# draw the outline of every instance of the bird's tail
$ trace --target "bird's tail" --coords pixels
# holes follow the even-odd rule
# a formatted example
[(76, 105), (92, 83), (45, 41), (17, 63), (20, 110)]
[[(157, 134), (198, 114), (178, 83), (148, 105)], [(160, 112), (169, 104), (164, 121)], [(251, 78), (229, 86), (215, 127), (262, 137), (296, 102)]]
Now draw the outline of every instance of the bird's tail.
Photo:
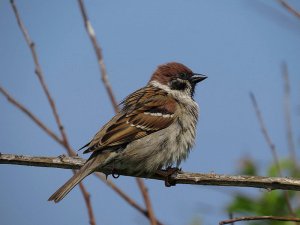
[(83, 165), (79, 171), (75, 174), (62, 186), (52, 195), (50, 197), (48, 200), (49, 201), (53, 201), (56, 203), (62, 200), (73, 188), (87, 176), (89, 175), (97, 169), (95, 168), (101, 167), (101, 160), (98, 160), (102, 158), (101, 155), (99, 155), (92, 158), (91, 158)]

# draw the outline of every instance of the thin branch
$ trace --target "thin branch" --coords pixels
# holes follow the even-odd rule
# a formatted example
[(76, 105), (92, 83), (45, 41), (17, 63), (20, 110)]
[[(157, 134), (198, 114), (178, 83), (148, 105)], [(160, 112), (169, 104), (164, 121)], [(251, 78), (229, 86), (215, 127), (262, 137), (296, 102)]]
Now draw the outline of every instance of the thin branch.
[[(0, 87), (0, 90), (2, 94), (6, 97), (7, 97), (8, 101), (14, 105), (22, 111), (27, 115), (43, 130), (51, 137), (60, 144), (64, 147), (66, 147), (65, 143), (55, 134), (48, 128), (35, 116), (25, 107), (10, 95), (9, 95), (7, 91)], [(124, 199), (131, 205), (147, 217), (149, 218), (149, 213), (145, 210), (120, 189), (111, 181), (105, 181), (105, 179), (101, 179), (114, 190)], [(90, 198), (85, 189), (83, 185), (80, 185), (80, 188), (86, 197), (85, 196), (88, 212), (90, 216), (92, 212), (92, 207), (89, 207), (90, 202)], [(28, 33), (26, 29), (21, 29), (26, 39), (26, 43), (30, 43), (30, 39)], [(24, 26), (21, 20), (19, 19), (17, 20), (19, 25)], [(90, 217), (90, 222), (94, 223), (94, 217)], [(72, 150), (71, 155), (75, 156), (76, 152)], [(162, 225), (162, 223), (158, 221), (156, 222), (160, 225)], [(97, 172), (96, 176), (100, 178), (99, 174)], [(17, 13), (18, 13), (16, 6), (15, 8)], [(16, 17), (19, 18), (21, 17)]]
[(286, 63), (283, 63), (282, 66), (282, 74), (284, 82), (284, 110), (285, 114), (286, 130), (286, 134), (288, 142), (288, 148), (290, 153), (290, 157), (292, 161), (293, 161), (295, 166), (297, 165), (295, 143), (294, 145), (292, 126), (291, 117), (291, 113), (290, 94), (290, 86), (288, 70)]
[[(104, 85), (109, 96), (111, 102), (114, 109), (115, 113), (119, 113), (119, 108), (111, 86), (109, 81), (108, 78), (105, 64), (103, 59), (102, 50), (97, 40), (95, 31), (88, 17), (86, 9), (83, 0), (78, 0), (79, 6), (82, 16), (84, 23), (85, 28), (89, 36), (95, 51), (97, 58), (101, 74), (101, 78)], [(154, 213), (151, 205), (150, 198), (147, 191), (146, 193), (142, 186), (144, 186), (145, 187), (144, 181), (137, 178), (137, 183), (139, 184), (144, 183), (140, 186), (139, 187), (145, 202), (147, 203), (146, 206), (148, 210), (150, 217), (150, 222), (155, 225)]]
[(62, 136), (64, 143), (66, 146), (69, 153), (70, 154), (72, 154), (71, 150), (70, 152), (70, 147), (62, 124), (54, 101), (50, 93), (45, 81), (43, 72), (39, 62), (39, 59), (37, 53), (35, 49), (35, 45), (31, 38), (30, 37), (29, 33), (21, 19), (20, 14), (19, 16), (18, 10), (13, 0), (11, 0), (11, 4), (20, 29), (22, 33), (31, 52), (32, 56), (35, 66), (35, 72), (38, 78), (40, 83), (49, 103), (56, 122)]
[(79, 5), (82, 16), (83, 17), (84, 25), (88, 34), (90, 38), (96, 54), (99, 66), (101, 73), (101, 78), (111, 101), (115, 112), (117, 113), (119, 111), (118, 106), (118, 104), (114, 96), (112, 88), (108, 79), (106, 68), (105, 64), (103, 59), (102, 50), (99, 44), (98, 44), (95, 32), (88, 18), (86, 10), (84, 5), (83, 0), (78, 0)]
[(262, 115), (255, 97), (253, 93), (251, 91), (250, 96), (251, 100), (256, 113), (257, 118), (263, 135), (267, 143), (270, 148), (272, 153), (273, 159), (277, 168), (277, 171), (280, 176), (282, 176), (281, 170), (279, 162), (279, 159), (277, 155), (277, 151), (275, 146), (272, 141), (270, 137), (267, 129), (264, 122)]
[[(287, 190), (300, 191), (300, 180), (291, 178), (283, 177), (270, 177), (254, 176), (236, 175), (234, 176), (230, 175), (210, 174), (206, 174), (186, 172), (181, 171), (174, 174), (169, 179), (170, 183), (181, 184), (207, 185), (220, 186), (249, 187), (257, 188), (261, 188), (269, 190), (277, 190), (275, 189)], [(31, 166), (44, 167), (48, 167), (68, 169), (78, 169), (84, 164), (86, 160), (78, 157), (58, 156), (60, 157), (37, 157), (20, 155), (8, 154), (0, 154), (0, 164), (10, 164)], [(153, 175), (149, 177), (147, 174), (138, 175), (140, 178), (144, 178), (160, 180), (165, 180), (165, 177), (158, 174)], [(104, 172), (109, 174), (112, 170), (112, 167), (106, 167), (98, 171), (100, 172)], [(132, 175), (123, 170), (118, 170), (118, 174), (126, 176), (132, 176)]]
[(149, 214), (149, 218), (151, 225), (157, 225), (156, 219), (155, 216), (151, 203), (148, 192), (148, 190), (143, 181), (141, 180), (143, 179), (136, 179), (137, 182), (143, 196), (146, 207), (148, 210)]
[[(50, 94), (49, 90), (44, 79), (44, 77), (41, 66), (40, 67), (38, 56), (35, 50), (35, 45), (30, 36), (23, 22), (22, 21), (17, 8), (13, 0), (10, 1), (12, 7), (20, 29), (22, 33), (31, 52), (32, 56), (35, 66), (35, 72), (39, 80), (43, 90), (46, 95), (56, 122), (62, 137), (63, 144), (67, 151), (69, 155), (76, 155), (72, 149), (71, 148), (62, 124), (54, 101)], [(90, 224), (92, 225), (96, 225), (95, 218), (94, 216), (89, 194), (83, 184), (80, 184), (79, 186), (84, 198), (90, 220)], [(72, 173), (75, 173), (74, 169)]]
[(34, 123), (36, 123), (40, 128), (57, 142), (62, 145), (64, 145), (64, 144), (60, 137), (59, 137), (50, 129), (39, 119), (30, 111), (13, 97), (3, 88), (0, 85), (0, 92), (6, 97), (9, 102), (20, 110), (24, 113), (31, 119), (32, 119)]
[[(251, 101), (252, 99), (253, 106), (255, 110), (261, 129), (261, 130), (266, 141), (271, 150), (273, 156), (273, 160), (275, 163), (279, 176), (283, 177), (282, 176), (282, 173), (280, 165), (279, 160), (277, 153), (277, 150), (271, 139), (267, 129), (264, 122), (262, 115), (255, 97), (253, 93), (251, 91), (250, 95)], [(296, 216), (291, 204), (288, 192), (284, 192), (284, 194), (288, 209), (290, 213), (294, 216)]]
[[(43, 130), (51, 137), (60, 144), (64, 147), (65, 147), (65, 143), (50, 129), (42, 122), (31, 112), (24, 106), (16, 100), (5, 90), (0, 86), (0, 91), (8, 100), (11, 103), (18, 108), (23, 112), (30, 118)], [(90, 224), (95, 224), (95, 220), (93, 214), (93, 213), (90, 202), (90, 197), (88, 193), (83, 185), (81, 185), (79, 186), (84, 196), (90, 218)], [(76, 155), (76, 154), (72, 149), (72, 155)]]
[(268, 220), (285, 221), (300, 222), (300, 218), (285, 217), (273, 216), (250, 216), (248, 217), (241, 217), (225, 220), (219, 222), (219, 225), (232, 224), (235, 222), (244, 221), (262, 220)]
[[(127, 203), (137, 210), (150, 220), (150, 216), (148, 210), (147, 210), (143, 208), (138, 204), (131, 198), (127, 195), (111, 181), (112, 180), (106, 179), (106, 175), (103, 174), (99, 172), (97, 172), (93, 174), (100, 179), (113, 189), (116, 193), (118, 193), (120, 197), (124, 199)], [(157, 218), (156, 221), (157, 225), (163, 225)]]
[(90, 221), (88, 222), (92, 225), (96, 225), (95, 217), (94, 215), (89, 193), (86, 189), (82, 182), (80, 182), (79, 185), (79, 187), (81, 191), (83, 194), (84, 199), (86, 203), (87, 208)]
[(281, 5), (285, 8), (291, 13), (299, 19), (300, 19), (300, 12), (293, 8), (290, 4), (283, 0), (278, 0)]

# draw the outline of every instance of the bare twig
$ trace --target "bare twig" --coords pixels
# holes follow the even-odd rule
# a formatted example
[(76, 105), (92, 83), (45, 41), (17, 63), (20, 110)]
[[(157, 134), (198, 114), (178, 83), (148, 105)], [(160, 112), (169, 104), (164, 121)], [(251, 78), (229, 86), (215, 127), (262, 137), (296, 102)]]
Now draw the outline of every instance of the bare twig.
[(271, 139), (268, 132), (263, 120), (261, 112), (258, 105), (255, 97), (253, 93), (251, 91), (250, 96), (251, 100), (256, 113), (257, 118), (259, 122), (260, 127), (263, 135), (267, 143), (270, 148), (272, 153), (273, 159), (277, 168), (277, 171), (280, 176), (282, 176), (281, 170), (278, 157), (276, 148)]
[(93, 45), (96, 54), (100, 69), (101, 73), (101, 78), (111, 101), (114, 109), (117, 114), (118, 110), (118, 104), (115, 98), (113, 93), (112, 88), (108, 79), (106, 68), (105, 64), (103, 59), (102, 50), (99, 44), (98, 44), (95, 32), (88, 18), (86, 10), (84, 5), (83, 0), (78, 0), (79, 5), (82, 16), (83, 17), (84, 25)]
[(5, 89), (0, 86), (0, 92), (6, 97), (8, 101), (19, 109), (29, 117), (44, 131), (57, 142), (62, 145), (64, 145), (64, 144), (60, 137), (59, 137), (50, 129), (39, 119), (35, 115), (19, 102), (8, 93)]
[[(42, 122), (25, 107), (20, 103), (13, 98), (13, 97), (9, 95), (7, 91), (6, 91), (1, 87), (0, 86), (0, 91), (8, 100), (10, 102), (18, 108), (27, 115), (43, 130), (51, 137), (60, 144), (64, 147), (65, 147), (65, 143), (55, 134)], [(81, 185), (79, 186), (82, 192), (85, 197), (87, 207), (90, 220), (90, 224), (95, 224), (95, 220), (93, 215), (93, 211), (91, 206), (89, 194), (88, 193), (83, 185)], [(71, 149), (73, 157), (75, 155), (77, 154), (72, 150)]]
[[(207, 185), (218, 186), (250, 187), (257, 188), (261, 188), (269, 190), (281, 189), (282, 190), (289, 190), (300, 191), (300, 180), (291, 178), (281, 177), (269, 177), (255, 176), (235, 175), (237, 176), (214, 174), (209, 174), (193, 173), (181, 171), (171, 176), (170, 183), (181, 184)], [(85, 160), (78, 157), (58, 156), (60, 157), (37, 157), (20, 155), (8, 154), (0, 154), (0, 164), (10, 164), (31, 166), (44, 167), (48, 167), (68, 169), (79, 169), (85, 162)], [(160, 180), (165, 180), (165, 177), (158, 174), (153, 175), (149, 177), (147, 174), (142, 174), (138, 177), (144, 178)], [(123, 170), (118, 170), (118, 174), (126, 176), (134, 176)], [(100, 172), (111, 173), (112, 169), (111, 167), (104, 167)]]
[[(267, 129), (264, 123), (261, 112), (258, 105), (255, 97), (253, 93), (251, 91), (250, 96), (258, 119), (261, 129), (261, 130), (266, 141), (271, 150), (273, 156), (273, 160), (275, 163), (279, 176), (282, 176), (282, 173), (278, 157), (276, 148), (270, 137)], [(295, 216), (295, 213), (291, 205), (291, 204), (288, 192), (284, 192), (284, 194), (288, 209), (290, 213), (294, 216)]]
[(219, 224), (220, 225), (228, 224), (241, 221), (245, 221), (262, 220), (270, 220), (283, 221), (287, 221), (300, 222), (300, 218), (285, 217), (273, 216), (250, 216), (248, 217), (240, 217), (227, 220), (220, 221)]
[(149, 218), (151, 225), (157, 225), (156, 219), (154, 214), (150, 199), (149, 197), (147, 188), (144, 183), (141, 179), (136, 179), (139, 187), (143, 196), (146, 207), (148, 210), (149, 214)]
[[(87, 208), (90, 221), (89, 221), (91, 225), (96, 225), (96, 223), (93, 211), (92, 205), (90, 199), (90, 195), (88, 191), (86, 189), (82, 182), (80, 182), (79, 185), (79, 187), (81, 191), (83, 194), (84, 199), (86, 203)], [(74, 173), (74, 170), (73, 171)]]
[[(47, 98), (51, 108), (57, 125), (62, 137), (63, 144), (67, 151), (69, 155), (76, 155), (72, 149), (71, 148), (62, 124), (54, 101), (50, 94), (49, 90), (44, 79), (44, 77), (41, 66), (40, 67), (38, 56), (35, 50), (35, 45), (33, 41), (32, 41), (28, 32), (23, 22), (22, 21), (17, 8), (13, 0), (11, 0), (11, 5), (13, 9), (17, 22), (22, 33), (31, 52), (32, 56), (35, 66), (35, 72), (39, 80), (43, 90), (46, 95)], [(80, 184), (79, 186), (84, 198), (90, 220), (90, 224), (92, 225), (96, 225), (95, 218), (94, 216), (89, 194), (83, 184)], [(72, 172), (75, 173), (75, 171)]]
[(290, 155), (291, 160), (293, 161), (295, 166), (297, 165), (295, 143), (294, 145), (292, 126), (291, 118), (291, 114), (290, 95), (290, 85), (289, 80), (288, 69), (286, 63), (283, 63), (282, 66), (282, 74), (284, 82), (284, 108), (285, 116), (286, 128), (286, 132), (288, 143), (288, 147)]
[[(8, 94), (2, 87), (0, 87), (0, 91), (8, 100), (10, 102), (18, 108), (27, 115), (43, 130), (52, 138), (63, 146), (64, 146), (64, 144), (62, 140), (55, 134), (42, 122), (25, 107)], [(147, 217), (149, 217), (148, 211), (144, 209), (139, 205), (125, 193), (119, 188), (111, 181), (110, 180), (106, 180), (104, 175), (99, 173), (95, 173), (96, 177), (100, 178), (101, 180), (109, 186), (116, 192), (126, 201), (132, 206), (139, 211), (144, 215)], [(158, 225), (162, 225), (162, 223), (158, 221), (157, 220)], [(91, 211), (89, 207), (88, 209), (88, 213), (92, 212)], [(79, 166), (83, 165), (80, 162)], [(58, 164), (57, 163), (58, 169), (60, 164)], [(84, 193), (86, 193), (85, 189), (84, 188)], [(61, 157), (62, 160), (65, 157)], [(82, 189), (82, 186), (79, 187)], [(74, 154), (72, 155), (75, 155), (75, 151)], [(25, 163), (25, 161), (22, 162)], [(51, 162), (54, 163), (54, 161)]]
[[(97, 58), (101, 74), (101, 78), (104, 85), (109, 96), (111, 102), (114, 109), (115, 113), (118, 113), (119, 109), (118, 105), (108, 78), (105, 64), (103, 59), (102, 50), (97, 40), (96, 36), (95, 31), (88, 17), (86, 9), (83, 0), (78, 0), (79, 6), (82, 16), (84, 23), (85, 28), (89, 36), (95, 51)], [(150, 216), (150, 221), (152, 225), (155, 224), (154, 213), (151, 204), (150, 198), (147, 191), (145, 192), (146, 189), (141, 188), (145, 186), (144, 181), (137, 178), (137, 182), (145, 202)], [(143, 183), (142, 186), (139, 184)]]
[[(150, 220), (150, 216), (148, 210), (147, 210), (143, 208), (138, 204), (131, 198), (127, 195), (111, 181), (112, 180), (106, 179), (106, 175), (103, 174), (99, 172), (97, 172), (93, 174), (96, 176), (104, 182), (109, 186), (122, 198), (130, 205), (141, 213)], [(160, 221), (156, 219), (156, 221), (157, 225), (164, 225)]]
[[(43, 130), (51, 137), (60, 144), (65, 147), (66, 147), (66, 143), (62, 140), (54, 133), (48, 128), (35, 116), (25, 107), (10, 95), (9, 95), (7, 91), (0, 87), (0, 90), (3, 95), (8, 99), (8, 101), (14, 105), (22, 111), (27, 115)], [(114, 182), (109, 181), (105, 181), (105, 179), (101, 179), (114, 190), (124, 199), (131, 205), (146, 216), (146, 217), (150, 217), (147, 211), (140, 206), (126, 194), (113, 183)], [(84, 193), (87, 205), (90, 205), (90, 198), (85, 189), (83, 185), (80, 185), (80, 190)], [(28, 33), (26, 29), (21, 29), (26, 39), (26, 42), (29, 43), (31, 42)], [(91, 217), (91, 213), (93, 212), (91, 207), (87, 207), (89, 215), (90, 215), (90, 222), (93, 223), (95, 222), (94, 217)], [(75, 156), (76, 152), (69, 148), (69, 154)], [(24, 26), (19, 16), (17, 22), (18, 21), (19, 25)], [(162, 225), (162, 223), (158, 221), (157, 220), (157, 224)], [(17, 13), (18, 13), (16, 6), (15, 9)], [(94, 175), (99, 175), (98, 173)], [(100, 179), (100, 176), (96, 176), (99, 177)]]
[(283, 0), (278, 0), (280, 4), (284, 7), (291, 13), (297, 17), (299, 20), (300, 18), (300, 12), (293, 8), (290, 4)]
[(35, 66), (35, 72), (38, 78), (40, 83), (49, 103), (56, 122), (57, 124), (63, 139), (64, 143), (68, 150), (69, 154), (72, 154), (71, 150), (70, 152), (70, 147), (68, 143), (66, 135), (59, 116), (57, 110), (55, 103), (53, 99), (50, 94), (49, 90), (46, 84), (41, 66), (40, 67), (39, 59), (37, 53), (35, 49), (35, 45), (30, 36), (24, 24), (21, 19), (16, 6), (13, 0), (11, 0), (11, 4), (20, 29), (22, 32), (28, 46), (31, 52), (32, 56)]

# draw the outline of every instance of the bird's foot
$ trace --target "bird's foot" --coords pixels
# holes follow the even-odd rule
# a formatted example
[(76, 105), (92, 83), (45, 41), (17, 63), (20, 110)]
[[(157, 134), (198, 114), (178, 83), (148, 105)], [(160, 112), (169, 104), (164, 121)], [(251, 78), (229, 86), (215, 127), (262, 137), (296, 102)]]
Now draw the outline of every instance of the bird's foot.
[(60, 155), (58, 157), (62, 163), (63, 162), (64, 162), (66, 157), (68, 157), (64, 154)]
[(162, 176), (165, 178), (165, 186), (168, 187), (174, 186), (176, 185), (176, 181), (171, 177), (176, 174), (180, 171), (181, 171), (181, 168), (173, 167), (169, 167), (164, 170), (157, 170), (156, 173), (157, 175)]
[(117, 170), (118, 169), (113, 168), (111, 172), (112, 177), (116, 179), (120, 177), (120, 175)]

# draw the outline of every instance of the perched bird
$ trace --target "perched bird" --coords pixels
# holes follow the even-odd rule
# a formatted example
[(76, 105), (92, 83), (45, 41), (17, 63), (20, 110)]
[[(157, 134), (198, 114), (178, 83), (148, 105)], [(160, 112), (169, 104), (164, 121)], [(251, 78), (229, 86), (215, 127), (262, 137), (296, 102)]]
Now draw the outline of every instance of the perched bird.
[(49, 201), (59, 202), (81, 181), (87, 176), (99, 169), (109, 166), (113, 166), (113, 168), (125, 170), (131, 174), (153, 174), (159, 169), (170, 167), (175, 164), (178, 167), (182, 160), (186, 159), (194, 143), (196, 126), (198, 117), (198, 106), (193, 97), (196, 84), (201, 81), (208, 78), (204, 75), (193, 73), (191, 69), (180, 63), (172, 62), (158, 66), (147, 85), (131, 94), (121, 103), (123, 106), (120, 112), (115, 115), (108, 123), (104, 125), (88, 144), (82, 148), (87, 148), (84, 153), (93, 152), (82, 168), (50, 197)]

